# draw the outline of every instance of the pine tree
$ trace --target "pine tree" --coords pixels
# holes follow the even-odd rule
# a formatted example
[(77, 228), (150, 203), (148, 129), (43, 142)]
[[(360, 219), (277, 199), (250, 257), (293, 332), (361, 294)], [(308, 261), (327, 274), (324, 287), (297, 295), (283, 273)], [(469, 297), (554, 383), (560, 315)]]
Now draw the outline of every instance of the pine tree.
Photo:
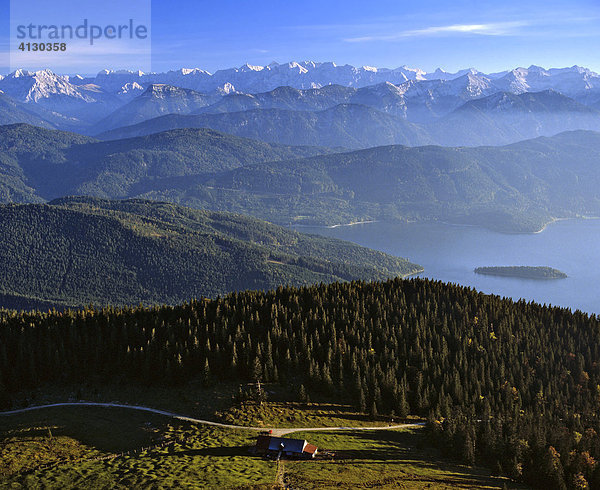
[(358, 408), (361, 413), (367, 412), (366, 411), (366, 400), (364, 392), (362, 388), (362, 386), (359, 391), (358, 400)]
[(404, 389), (405, 388), (401, 387), (399, 393), (399, 397), (397, 409), (397, 412), (400, 418), (406, 418), (409, 414), (409, 406), (406, 398), (406, 394)]
[(257, 356), (255, 357), (252, 362), (251, 370), (250, 375), (251, 373), (251, 380), (254, 381), (258, 381), (262, 379), (262, 367), (260, 361)]
[(306, 390), (304, 385), (302, 383), (299, 388), (298, 395), (298, 397), (300, 401), (306, 403), (308, 400), (308, 398)]
[(462, 452), (462, 458), (465, 463), (470, 466), (475, 463), (475, 445), (473, 439), (468, 431), (464, 438), (464, 442)]
[(211, 377), (211, 373), (208, 359), (205, 359), (205, 361), (201, 376), (201, 378), (203, 386), (207, 387), (211, 385), (212, 381)]
[(369, 417), (370, 415), (371, 420), (377, 420), (378, 414), (377, 406), (375, 401), (373, 401), (369, 412)]

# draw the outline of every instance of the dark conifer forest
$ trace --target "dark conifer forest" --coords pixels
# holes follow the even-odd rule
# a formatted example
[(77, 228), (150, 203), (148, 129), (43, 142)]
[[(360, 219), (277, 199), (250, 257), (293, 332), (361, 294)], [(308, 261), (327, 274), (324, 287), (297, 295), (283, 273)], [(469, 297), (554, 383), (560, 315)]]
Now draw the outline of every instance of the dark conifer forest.
[(380, 282), (352, 282), (296, 288), (280, 288), (275, 291), (234, 293), (214, 300), (201, 299), (178, 306), (30, 313), (2, 312), (0, 322), (0, 404), (9, 408), (15, 392), (55, 382), (77, 384), (95, 380), (177, 385), (198, 377), (208, 384), (227, 380), (245, 382), (255, 380), (289, 385), (316, 396), (326, 396), (354, 403), (360, 411), (404, 417), (411, 414), (427, 417), (430, 440), (467, 464), (480, 463), (539, 488), (580, 488), (585, 481), (592, 488), (600, 488), (600, 426), (597, 414), (600, 402), (600, 326), (595, 316), (477, 293), (472, 289), (419, 279)]
[(343, 241), (301, 233), (237, 214), (200, 211), (174, 205), (141, 200), (113, 201), (90, 198), (66, 198), (39, 205), (0, 205), (0, 307), (19, 309), (75, 308), (89, 305), (178, 304), (194, 297), (214, 297), (236, 290), (271, 289), (283, 284), (296, 286), (356, 279), (379, 280), (416, 273), (423, 269), (403, 259)]

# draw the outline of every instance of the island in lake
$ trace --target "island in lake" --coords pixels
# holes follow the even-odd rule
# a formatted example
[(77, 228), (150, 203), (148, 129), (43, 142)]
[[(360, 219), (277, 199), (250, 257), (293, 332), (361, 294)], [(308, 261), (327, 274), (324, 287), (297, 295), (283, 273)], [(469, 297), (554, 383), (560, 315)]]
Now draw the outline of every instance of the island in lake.
[(540, 279), (544, 280), (555, 279), (561, 279), (569, 277), (564, 272), (547, 266), (495, 266), (491, 267), (479, 267), (474, 269), (474, 272), (478, 274), (503, 276), (506, 277), (513, 277), (531, 279)]

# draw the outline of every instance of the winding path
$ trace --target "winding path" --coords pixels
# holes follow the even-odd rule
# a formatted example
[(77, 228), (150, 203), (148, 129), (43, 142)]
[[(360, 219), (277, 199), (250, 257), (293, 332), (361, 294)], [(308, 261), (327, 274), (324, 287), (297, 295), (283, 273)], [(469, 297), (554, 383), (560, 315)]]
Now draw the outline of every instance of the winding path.
[[(206, 420), (193, 418), (170, 412), (143, 406), (114, 403), (86, 402), (66, 402), (35, 406), (15, 410), (0, 412), (0, 416), (8, 416), (47, 408), (60, 407), (87, 406), (113, 408), (122, 408), (148, 412), (173, 418), (184, 421), (230, 429), (258, 431), (264, 431), (270, 429), (265, 427), (242, 426), (227, 424)], [(349, 430), (353, 431), (403, 429), (406, 428), (423, 426), (426, 423), (421, 422), (419, 423), (412, 423), (382, 426), (346, 427), (305, 427), (283, 428), (272, 428), (271, 435), (279, 437), (293, 432), (316, 431), (340, 431)]]

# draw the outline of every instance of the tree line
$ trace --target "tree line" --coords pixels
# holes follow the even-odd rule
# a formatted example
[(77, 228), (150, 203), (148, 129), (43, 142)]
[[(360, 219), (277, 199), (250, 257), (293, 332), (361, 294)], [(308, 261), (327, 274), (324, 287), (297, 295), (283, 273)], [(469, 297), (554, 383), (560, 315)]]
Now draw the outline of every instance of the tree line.
[(296, 386), (300, 396), (323, 394), (354, 403), (360, 411), (403, 417), (411, 413), (427, 417), (431, 441), (470, 464), (480, 463), (537, 487), (566, 488), (600, 488), (600, 426), (597, 415), (600, 402), (600, 361), (599, 322), (595, 316), (521, 301), (515, 302), (462, 287), (424, 279), (398, 280), (383, 282), (354, 282), (231, 294), (214, 300), (200, 299), (178, 306), (90, 309), (76, 311), (21, 313), (6, 311), (0, 313), (0, 403), (7, 407), (14, 392), (51, 382), (82, 383), (90, 379), (158, 384), (177, 384), (201, 377), (206, 384), (227, 380), (259, 380)]

